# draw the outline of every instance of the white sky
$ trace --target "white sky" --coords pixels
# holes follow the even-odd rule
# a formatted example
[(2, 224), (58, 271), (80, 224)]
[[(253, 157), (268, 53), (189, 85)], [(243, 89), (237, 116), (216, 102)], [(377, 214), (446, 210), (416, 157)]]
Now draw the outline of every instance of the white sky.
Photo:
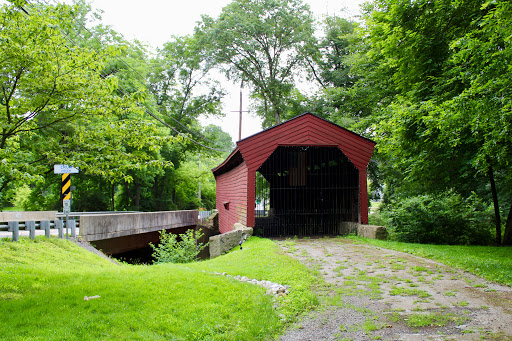
[[(207, 14), (215, 18), (219, 15), (223, 7), (229, 4), (232, 0), (147, 0), (143, 1), (137, 0), (92, 0), (93, 7), (104, 11), (103, 16), (103, 23), (111, 25), (129, 39), (136, 38), (153, 46), (160, 46), (174, 35), (182, 35), (191, 34), (197, 22), (201, 20), (201, 14)], [(330, 15), (336, 14), (344, 17), (357, 15), (358, 7), (362, 0), (302, 0), (309, 4), (315, 16), (320, 17), (328, 13)], [(346, 11), (342, 12), (344, 7)]]

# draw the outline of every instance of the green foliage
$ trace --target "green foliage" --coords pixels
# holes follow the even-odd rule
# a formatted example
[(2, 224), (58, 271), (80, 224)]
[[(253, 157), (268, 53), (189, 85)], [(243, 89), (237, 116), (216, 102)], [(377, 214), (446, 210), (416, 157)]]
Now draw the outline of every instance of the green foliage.
[(258, 113), (265, 119), (264, 126), (270, 126), (280, 122), (281, 116), (285, 110), (284, 99), (288, 98), (293, 87), (293, 81), (294, 73), (300, 69), (309, 48), (314, 44), (313, 33), (313, 19), (308, 6), (303, 4), (301, 0), (267, 0), (263, 1), (241, 0), (235, 0), (223, 8), (219, 18), (214, 19), (205, 15), (196, 30), (196, 37), (206, 46), (213, 57), (214, 62), (222, 66), (230, 79), (249, 83), (253, 88), (252, 97), (260, 103)]
[(349, 88), (357, 81), (357, 77), (351, 71), (351, 67), (348, 60), (351, 53), (351, 45), (353, 44), (355, 29), (357, 28), (357, 24), (342, 18), (336, 17), (328, 17), (324, 20), (325, 32), (325, 36), (320, 43), (320, 50), (323, 58), (320, 62), (321, 70), (320, 74), (323, 80), (320, 82), (323, 84), (331, 84), (335, 87), (340, 88)]
[[(500, 239), (500, 214), (512, 205), (510, 186), (512, 175), (509, 161), (512, 155), (510, 136), (512, 105), (509, 61), (512, 51), (510, 43), (511, 29), (509, 23), (512, 8), (509, 1), (440, 0), (435, 2), (424, 0), (405, 2), (394, 0), (379, 0), (365, 4), (364, 23), (361, 27), (361, 35), (365, 38), (351, 59), (351, 66), (360, 78), (350, 90), (354, 96), (341, 97), (349, 103), (355, 98), (363, 99), (364, 111), (370, 114), (360, 123), (360, 128), (372, 134), (377, 146), (375, 157), (377, 167), (368, 171), (375, 184), (382, 184), (386, 202), (398, 201), (402, 198), (425, 194), (434, 196), (452, 187), (466, 199), (475, 191), (485, 202), (495, 202), (496, 240)], [(496, 181), (497, 195), (492, 195), (490, 183)], [(345, 94), (345, 88), (335, 88), (333, 92)], [(511, 215), (506, 229), (512, 231)], [(508, 242), (512, 244), (512, 233), (508, 232)]]
[(28, 197), (30, 193), (30, 188), (28, 185), (24, 185), (17, 188), (16, 193), (15, 192), (13, 203), (12, 201), (13, 206), (19, 208), (17, 209), (22, 209), (27, 205), (28, 201)]
[[(266, 340), (277, 337), (285, 325), (279, 314), (285, 314), (290, 321), (319, 302), (309, 288), (319, 280), (303, 265), (282, 253), (273, 241), (250, 237), (243, 249), (208, 261), (188, 264), (163, 264), (148, 266), (122, 264), (116, 265), (81, 248), (67, 240), (37, 237), (35, 242), (23, 237), (18, 243), (0, 240), (0, 311), (9, 318), (0, 319), (0, 328), (3, 340), (75, 339), (86, 340), (148, 340)], [(245, 275), (255, 278), (269, 280), (293, 286), (290, 294), (277, 302), (267, 295), (264, 288), (213, 274), (213, 271)], [(70, 316), (80, 316), (78, 323), (69, 323)], [(101, 296), (89, 301), (84, 301), (84, 296)]]
[[(164, 120), (181, 131), (183, 127), (198, 133), (197, 119), (199, 115), (220, 115), (220, 102), (224, 94), (218, 81), (214, 80), (210, 77), (210, 72), (213, 66), (205, 52), (205, 47), (196, 37), (184, 36), (182, 37), (174, 37), (159, 50), (157, 56), (152, 61), (152, 69), (149, 75), (149, 88), (155, 99), (158, 110), (162, 115)], [(206, 87), (206, 95), (195, 90), (200, 87)]]
[(153, 256), (155, 259), (155, 263), (187, 263), (195, 261), (198, 254), (209, 244), (198, 243), (197, 240), (204, 236), (202, 232), (191, 229), (185, 233), (179, 235), (179, 242), (177, 234), (168, 233), (164, 230), (160, 231), (160, 240), (158, 245), (149, 244), (154, 251)]
[(417, 243), (440, 244), (460, 244), (465, 245), (470, 244), (485, 245), (491, 242), (490, 228), (492, 219), (492, 214), (484, 203), (474, 195), (465, 200), (457, 193), (451, 191), (440, 195), (424, 195), (410, 197), (390, 204), (388, 213), (390, 238), (397, 241)]
[[(130, 42), (109, 27), (98, 23), (102, 17), (83, 1), (76, 1), (74, 5), (42, 5), (34, 7), (27, 16), (16, 6), (2, 5), (0, 15), (0, 54), (5, 57), (0, 62), (0, 76), (3, 89), (0, 93), (0, 168), (0, 201), (4, 207), (12, 200), (18, 186), (29, 184), (31, 189), (30, 198), (24, 195), (25, 207), (36, 210), (60, 208), (58, 180), (51, 172), (54, 164), (62, 163), (80, 167), (80, 174), (73, 176), (73, 184), (78, 188), (74, 195), (73, 209), (78, 211), (105, 210), (144, 210), (194, 209), (201, 206), (211, 208), (215, 206), (213, 176), (206, 176), (206, 167), (200, 175), (187, 172), (190, 168), (178, 170), (186, 159), (194, 156), (200, 147), (184, 138), (189, 134), (199, 134), (202, 128), (196, 119), (200, 114), (219, 115), (222, 92), (217, 84), (207, 77), (212, 65), (207, 61), (200, 45), (192, 37), (175, 37), (151, 61), (143, 44), (136, 41)], [(208, 127), (204, 133), (222, 148), (231, 149), (231, 142), (218, 127)], [(198, 176), (204, 179), (204, 202), (189, 194), (198, 189)], [(177, 127), (183, 134), (162, 126), (146, 113), (149, 109), (172, 127)], [(218, 156), (219, 152), (211, 153), (202, 151), (204, 160)], [(209, 88), (204, 91), (197, 91), (198, 86)], [(208, 145), (201, 137), (192, 136)]]
[[(50, 173), (54, 164), (69, 164), (79, 167), (81, 172), (111, 181), (133, 181), (133, 170), (146, 171), (153, 167), (160, 169), (171, 165), (158, 157), (161, 142), (170, 139), (145, 117), (139, 103), (144, 100), (145, 92), (143, 87), (124, 73), (121, 67), (113, 65), (116, 57), (124, 51), (126, 55), (143, 55), (143, 50), (138, 46), (128, 44), (120, 37), (107, 30), (92, 29), (76, 44), (70, 43), (68, 33), (77, 36), (77, 31), (83, 30), (80, 21), (86, 22), (88, 9), (81, 3), (77, 5), (43, 5), (34, 7), (28, 16), (15, 6), (2, 5), (0, 11), (0, 54), (5, 57), (0, 61), (0, 81), (3, 90), (0, 94), (0, 160), (0, 190), (27, 183), (33, 186), (45, 182), (45, 174)], [(92, 42), (103, 38), (106, 45), (96, 47)]]
[[(179, 264), (164, 264), (148, 266), (117, 265), (77, 246), (70, 241), (53, 238), (49, 239), (39, 237), (34, 241), (22, 237), (18, 243), (0, 241), (0, 310), (10, 318), (0, 319), (1, 340), (39, 340), (43, 339), (64, 340), (223, 340), (265, 340), (279, 332), (283, 324), (272, 304), (272, 300), (261, 287), (230, 280), (224, 277), (213, 275), (209, 269), (205, 272)], [(70, 316), (80, 316), (78, 323), (69, 323)], [(84, 296), (96, 296), (100, 297), (85, 302)], [(210, 265), (215, 266), (215, 259)]]

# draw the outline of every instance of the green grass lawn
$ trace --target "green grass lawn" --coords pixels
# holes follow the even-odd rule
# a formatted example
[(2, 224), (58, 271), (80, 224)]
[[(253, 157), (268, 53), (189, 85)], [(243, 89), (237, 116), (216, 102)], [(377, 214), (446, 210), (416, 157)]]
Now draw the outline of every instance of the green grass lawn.
[[(288, 320), (319, 303), (310, 288), (318, 282), (316, 276), (299, 263), (282, 253), (273, 241), (252, 237), (244, 245), (244, 250), (235, 250), (229, 254), (212, 260), (183, 265), (165, 264), (148, 266), (123, 264), (119, 266), (84, 250), (71, 242), (54, 238), (48, 239), (39, 237), (34, 241), (22, 237), (17, 244), (4, 239), (0, 243), (0, 339), (5, 340), (209, 340), (263, 340), (278, 334)], [(279, 307), (274, 309), (275, 302), (261, 287), (212, 274), (213, 270), (291, 285), (293, 290), (287, 297), (278, 299)], [(84, 296), (102, 296), (85, 302)]]
[(383, 248), (391, 249), (416, 255), (425, 258), (429, 258), (454, 267), (465, 270), (491, 281), (510, 286), (512, 286), (512, 247), (472, 246), (444, 245), (436, 245), (405, 243), (389, 241), (384, 241), (352, 237), (353, 240), (363, 242)]
[(318, 299), (311, 289), (323, 283), (320, 279), (318, 272), (314, 273), (296, 260), (288, 256), (271, 240), (255, 237), (251, 237), (248, 242), (243, 244), (243, 251), (236, 248), (230, 253), (215, 259), (209, 261), (194, 263), (189, 265), (191, 268), (209, 271), (226, 272), (231, 275), (239, 275), (260, 280), (267, 280), (284, 285), (288, 285), (293, 288), (288, 296), (277, 298), (281, 305), (279, 313), (285, 315), (286, 320), (290, 321), (303, 312), (311, 309), (318, 305)]

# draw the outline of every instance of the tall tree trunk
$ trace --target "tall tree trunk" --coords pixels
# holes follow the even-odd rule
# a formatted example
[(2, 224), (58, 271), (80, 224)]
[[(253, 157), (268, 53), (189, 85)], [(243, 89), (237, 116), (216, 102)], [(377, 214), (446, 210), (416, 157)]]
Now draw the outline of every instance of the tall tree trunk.
[(492, 166), (491, 166), (489, 162), (488, 170), (487, 172), (491, 186), (492, 197), (494, 206), (495, 218), (496, 234), (496, 238), (495, 240), (497, 245), (501, 245), (501, 222), (499, 206), (497, 194), (494, 177)]
[(276, 108), (275, 113), (275, 117), (276, 125), (281, 123), (280, 119), (280, 115), (278, 110)]
[(504, 236), (502, 243), (502, 245), (512, 246), (512, 203), (511, 206), (509, 210), (507, 219), (506, 224)]

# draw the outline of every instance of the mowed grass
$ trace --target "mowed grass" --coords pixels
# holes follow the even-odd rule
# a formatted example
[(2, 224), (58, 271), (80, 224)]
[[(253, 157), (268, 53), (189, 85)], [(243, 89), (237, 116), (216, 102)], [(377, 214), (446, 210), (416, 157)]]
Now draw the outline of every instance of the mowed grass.
[(191, 264), (190, 267), (207, 271), (225, 272), (230, 275), (238, 275), (259, 280), (266, 280), (283, 285), (291, 286), (290, 293), (284, 297), (277, 297), (277, 301), (280, 303), (279, 314), (284, 315), (286, 321), (293, 321), (296, 316), (317, 306), (319, 301), (316, 295), (311, 289), (319, 286), (325, 283), (320, 278), (319, 273), (307, 268), (297, 260), (286, 255), (276, 243), (267, 239), (255, 237), (251, 237), (248, 242), (243, 244), (243, 249), (235, 248), (229, 253), (213, 260)]
[[(303, 266), (281, 253), (273, 242), (265, 239), (252, 238), (246, 243), (243, 251), (235, 251), (225, 256), (199, 263), (178, 265), (166, 264), (147, 266), (122, 264), (116, 265), (83, 249), (68, 241), (54, 238), (48, 239), (37, 237), (35, 242), (23, 237), (16, 243), (5, 240), (0, 241), (0, 339), (5, 340), (243, 340), (265, 340), (277, 335), (284, 327), (283, 316), (289, 319), (316, 304), (316, 296), (310, 293), (310, 286), (316, 282), (316, 277)], [(234, 275), (239, 274), (261, 279), (278, 280), (295, 287), (287, 298), (280, 298), (280, 305), (276, 310), (274, 298), (264, 294), (265, 289), (255, 285), (244, 283), (222, 276), (212, 274), (213, 271), (226, 272)], [(101, 297), (85, 301), (84, 296), (95, 296)], [(297, 300), (304, 299), (308, 304)]]
[(447, 265), (462, 269), (491, 281), (505, 285), (512, 286), (512, 247), (474, 246), (442, 245), (418, 244), (376, 240), (353, 237), (353, 240), (360, 241), (376, 246), (412, 254), (422, 257), (435, 260)]

